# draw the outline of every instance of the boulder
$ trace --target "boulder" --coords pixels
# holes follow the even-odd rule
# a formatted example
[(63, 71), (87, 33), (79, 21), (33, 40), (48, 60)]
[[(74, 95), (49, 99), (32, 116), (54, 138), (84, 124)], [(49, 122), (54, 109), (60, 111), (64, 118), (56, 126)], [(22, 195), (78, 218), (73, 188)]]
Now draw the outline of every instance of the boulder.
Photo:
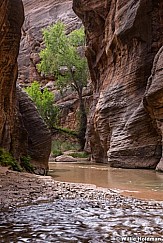
[(77, 162), (77, 159), (72, 157), (73, 156), (64, 155), (60, 155), (62, 156), (57, 156), (55, 159), (56, 162)]

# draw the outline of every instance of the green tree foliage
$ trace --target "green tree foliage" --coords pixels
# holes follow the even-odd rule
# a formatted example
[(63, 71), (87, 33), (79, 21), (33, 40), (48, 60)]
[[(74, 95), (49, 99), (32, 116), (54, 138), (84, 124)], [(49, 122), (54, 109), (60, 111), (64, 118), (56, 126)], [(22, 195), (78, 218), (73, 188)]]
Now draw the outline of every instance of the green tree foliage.
[(79, 130), (78, 135), (82, 150), (84, 148), (85, 140), (85, 135), (87, 119), (86, 112), (83, 99), (83, 87), (86, 86), (88, 77), (88, 68), (87, 61), (84, 54), (84, 46), (85, 40), (84, 29), (82, 28), (73, 31), (68, 35), (66, 35), (66, 30), (64, 25), (62, 22), (58, 22), (58, 23), (43, 30), (43, 36), (45, 45), (45, 49), (40, 52), (41, 61), (38, 65), (38, 69), (42, 74), (47, 75), (54, 75), (56, 79), (56, 84), (59, 89), (63, 92), (65, 88), (72, 87), (77, 93), (79, 98), (80, 108), (79, 106), (80, 113), (79, 126)]
[(54, 94), (51, 92), (46, 88), (41, 93), (41, 88), (39, 83), (36, 81), (34, 81), (31, 86), (26, 88), (25, 90), (32, 99), (36, 105), (40, 114), (48, 126), (50, 128), (51, 128), (56, 125), (57, 125), (59, 117), (59, 109), (58, 107), (54, 105)]

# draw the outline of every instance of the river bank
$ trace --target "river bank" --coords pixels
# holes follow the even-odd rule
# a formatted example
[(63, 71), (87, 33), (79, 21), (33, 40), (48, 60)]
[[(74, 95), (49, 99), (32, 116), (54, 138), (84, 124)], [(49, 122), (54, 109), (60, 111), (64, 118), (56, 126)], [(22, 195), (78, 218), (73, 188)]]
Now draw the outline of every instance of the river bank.
[[(6, 168), (0, 167), (0, 216), (1, 220), (0, 235), (0, 242), (7, 242), (72, 242), (94, 242), (103, 243), (110, 242), (122, 242), (122, 236), (129, 237), (152, 237), (161, 238), (161, 241), (154, 242), (162, 242), (163, 226), (162, 212), (163, 206), (163, 202), (149, 201), (141, 200), (134, 198), (122, 196), (113, 190), (100, 188), (93, 185), (86, 185), (78, 183), (67, 183), (55, 181), (51, 176), (45, 176), (45, 177), (32, 174), (15, 172), (11, 171)], [(129, 239), (124, 242), (133, 242), (133, 239)]]
[(92, 184), (102, 188), (108, 188), (114, 190), (122, 195), (140, 199), (144, 200), (163, 201), (163, 173), (160, 173), (154, 170), (132, 169), (114, 168), (110, 167), (106, 164), (98, 164), (90, 163), (87, 161), (80, 161), (73, 163), (60, 162), (58, 163), (49, 161), (49, 172), (48, 174), (58, 181), (65, 182), (69, 182), (87, 184)]
[(22, 173), (10, 170), (5, 167), (0, 167), (0, 209), (6, 209), (16, 207), (53, 201), (57, 199), (78, 199), (80, 198), (94, 200), (107, 200), (110, 198), (115, 197), (121, 199), (122, 197), (112, 190), (107, 189), (99, 188), (93, 185), (86, 185), (79, 183), (67, 183), (55, 181), (51, 176), (41, 176), (33, 174), (27, 173)]
[(10, 170), (5, 167), (0, 167), (0, 207), (1, 209), (19, 206), (26, 205), (36, 204), (44, 202), (49, 202), (53, 201), (57, 199), (85, 199), (98, 201), (102, 200), (105, 201), (113, 199), (113, 198), (117, 200), (117, 202), (121, 202), (120, 205), (125, 201), (132, 204), (134, 202), (135, 207), (137, 201), (139, 205), (142, 202), (145, 207), (148, 207), (148, 205), (155, 205), (156, 209), (158, 205), (163, 205), (163, 201), (154, 201), (140, 200), (133, 197), (129, 197), (121, 195), (114, 190), (100, 187), (90, 184), (74, 183), (62, 182), (54, 180), (51, 176), (41, 176), (33, 174), (27, 173), (22, 173)]

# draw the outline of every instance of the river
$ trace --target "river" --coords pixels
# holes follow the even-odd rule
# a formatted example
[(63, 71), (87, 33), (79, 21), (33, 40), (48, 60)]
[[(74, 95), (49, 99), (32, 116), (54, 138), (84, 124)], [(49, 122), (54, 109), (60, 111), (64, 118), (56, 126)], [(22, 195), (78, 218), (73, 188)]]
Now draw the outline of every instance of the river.
[(101, 164), (92, 164), (87, 162), (77, 163), (49, 163), (50, 169), (49, 174), (57, 180), (59, 181), (68, 182), (80, 183), (93, 184), (99, 187), (114, 189), (124, 195), (131, 196), (142, 199), (163, 201), (163, 173), (157, 172), (153, 170), (134, 169), (130, 169), (112, 168), (107, 165)]
[[(99, 165), (84, 163), (50, 163), (50, 170), (49, 174), (53, 176), (54, 180), (46, 176), (44, 185), (39, 182), (40, 190), (33, 191), (31, 195), (38, 194), (38, 200), (22, 206), (16, 207), (11, 207), (0, 211), (0, 242), (3, 243), (62, 243), (92, 243), (149, 242), (163, 242), (163, 218), (162, 214), (163, 208), (162, 193), (163, 189), (162, 184), (163, 174), (150, 170), (129, 170), (109, 168), (105, 165)], [(45, 198), (45, 201), (39, 201), (40, 193), (43, 188), (46, 193), (41, 194), (41, 198)], [(91, 185), (75, 184), (75, 182), (82, 183), (95, 184)], [(131, 195), (128, 197), (120, 194), (126, 194)], [(142, 197), (149, 200), (139, 200)], [(15, 193), (17, 192), (19, 185), (17, 185)], [(59, 196), (53, 197), (54, 193)], [(122, 193), (117, 195), (116, 191)], [(67, 181), (72, 183), (63, 183)]]

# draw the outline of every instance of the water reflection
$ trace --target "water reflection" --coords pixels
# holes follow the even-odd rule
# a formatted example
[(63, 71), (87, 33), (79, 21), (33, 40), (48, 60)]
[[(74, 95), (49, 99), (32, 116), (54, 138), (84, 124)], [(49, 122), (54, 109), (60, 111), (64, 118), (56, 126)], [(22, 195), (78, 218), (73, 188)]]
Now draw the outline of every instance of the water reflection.
[(50, 170), (49, 174), (59, 181), (79, 183), (94, 184), (99, 187), (102, 187), (116, 189), (123, 191), (122, 194), (129, 195), (144, 199), (148, 199), (163, 200), (163, 174), (153, 170), (131, 169), (111, 168), (107, 165), (95, 164), (90, 164), (86, 163), (49, 163)]

